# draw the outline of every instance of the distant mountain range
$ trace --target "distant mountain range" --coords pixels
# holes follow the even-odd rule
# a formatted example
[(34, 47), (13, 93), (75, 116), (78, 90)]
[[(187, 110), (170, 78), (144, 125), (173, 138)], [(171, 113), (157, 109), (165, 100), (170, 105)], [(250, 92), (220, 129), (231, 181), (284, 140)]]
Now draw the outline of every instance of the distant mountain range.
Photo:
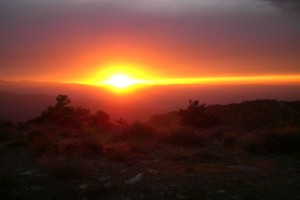
[(152, 115), (164, 113), (186, 107), (189, 99), (198, 99), (200, 102), (210, 104), (222, 104), (237, 103), (248, 100), (265, 99), (274, 99), (286, 101), (291, 101), (300, 100), (300, 85), (286, 85), (282, 86), (278, 85), (168, 85), (160, 86), (160, 85), (144, 87), (128, 93), (115, 93), (105, 88), (87, 85), (47, 82), (19, 81), (0, 81), (0, 120), (25, 121), (38, 115), (50, 105), (55, 104), (55, 97), (59, 94), (67, 94), (71, 100), (73, 105), (77, 106), (81, 105), (90, 109), (93, 111), (102, 110), (108, 113), (113, 120), (121, 117), (130, 121), (136, 120), (141, 121), (148, 120)]
[(54, 98), (48, 95), (42, 94), (28, 94), (26, 95), (14, 93), (0, 91), (0, 118), (1, 120), (24, 121), (29, 119), (37, 115), (44, 109), (49, 105), (53, 104), (56, 100)]

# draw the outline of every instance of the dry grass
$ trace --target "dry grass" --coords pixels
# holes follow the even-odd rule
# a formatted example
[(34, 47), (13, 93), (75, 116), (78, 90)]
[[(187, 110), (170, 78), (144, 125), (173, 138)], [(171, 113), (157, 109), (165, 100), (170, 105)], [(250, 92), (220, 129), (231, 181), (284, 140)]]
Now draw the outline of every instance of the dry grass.
[(251, 153), (287, 153), (300, 152), (300, 128), (296, 126), (284, 126), (282, 127), (272, 128), (258, 131), (250, 133), (243, 138), (243, 146), (245, 150)]
[(112, 160), (123, 161), (127, 160), (129, 157), (132, 151), (132, 146), (127, 142), (123, 141), (119, 141), (119, 142), (110, 143), (105, 145), (104, 150), (104, 156)]
[(222, 139), (222, 143), (223, 147), (227, 148), (234, 151), (239, 149), (239, 145), (241, 137), (241, 135), (239, 133), (235, 132), (225, 132), (223, 135)]
[(204, 135), (193, 129), (188, 127), (181, 127), (170, 130), (169, 134), (164, 138), (164, 141), (171, 144), (175, 145), (186, 146), (202, 146), (204, 145), (206, 141)]
[(27, 138), (28, 143), (31, 150), (35, 155), (42, 156), (79, 156), (102, 155), (103, 150), (101, 137), (94, 133), (84, 132), (79, 135), (74, 134), (70, 133), (75, 137), (64, 137), (61, 135), (61, 131), (57, 130), (52, 131), (44, 130), (35, 130), (30, 133)]
[(223, 134), (224, 130), (221, 128), (203, 129), (195, 129), (190, 127), (182, 126), (178, 126), (178, 127), (170, 129), (169, 131), (164, 131), (163, 135), (165, 135), (160, 139), (170, 144), (182, 146), (202, 147), (207, 145), (214, 140), (216, 140), (220, 139)]

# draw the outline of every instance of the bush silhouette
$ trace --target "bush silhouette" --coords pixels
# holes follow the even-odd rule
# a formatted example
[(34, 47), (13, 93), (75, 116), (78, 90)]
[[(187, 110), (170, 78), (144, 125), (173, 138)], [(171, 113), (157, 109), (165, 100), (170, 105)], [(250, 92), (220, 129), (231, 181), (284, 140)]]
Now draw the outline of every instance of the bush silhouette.
[(184, 146), (203, 146), (207, 141), (207, 140), (204, 136), (197, 132), (193, 129), (189, 127), (180, 127), (182, 128), (177, 128), (170, 131), (169, 135), (167, 135), (164, 139), (165, 142), (175, 145)]
[(101, 110), (99, 111), (98, 111), (94, 114), (89, 117), (89, 125), (95, 127), (96, 127), (103, 131), (107, 131), (111, 129), (113, 125), (108, 114)]
[(213, 114), (206, 112), (206, 104), (199, 104), (199, 100), (190, 100), (187, 109), (182, 109), (179, 111), (180, 119), (181, 124), (196, 128), (204, 128), (204, 129), (213, 127), (214, 126), (220, 124), (220, 121), (218, 117)]
[(58, 95), (56, 98), (56, 102), (55, 106), (49, 106), (46, 110), (41, 113), (41, 115), (30, 121), (35, 123), (42, 124), (52, 124), (67, 128), (66, 127), (79, 129), (85, 126), (96, 127), (100, 128), (106, 131), (110, 129), (112, 125), (112, 123), (108, 114), (102, 111), (98, 111), (92, 115), (90, 110), (81, 106), (74, 107), (70, 105), (71, 101), (67, 95)]

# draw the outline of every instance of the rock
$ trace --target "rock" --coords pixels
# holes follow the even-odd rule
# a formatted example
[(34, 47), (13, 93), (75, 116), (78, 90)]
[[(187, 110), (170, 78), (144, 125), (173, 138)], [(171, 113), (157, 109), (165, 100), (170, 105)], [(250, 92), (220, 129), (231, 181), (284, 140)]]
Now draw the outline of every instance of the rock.
[(81, 184), (77, 187), (83, 190), (87, 189), (89, 186), (88, 184), (84, 183)]
[(100, 182), (106, 182), (110, 180), (112, 178), (109, 176), (105, 176), (98, 179)]
[(109, 179), (109, 181), (107, 181), (104, 185), (105, 188), (111, 188), (112, 187), (112, 183)]
[(188, 168), (185, 168), (185, 172), (190, 173), (194, 173), (195, 171), (195, 169), (190, 167), (186, 167)]
[(236, 165), (229, 165), (231, 166), (227, 166), (227, 168), (237, 170), (247, 171), (251, 171), (254, 172), (259, 171), (259, 169), (255, 167), (250, 166)]
[(182, 195), (178, 194), (180, 195), (176, 195), (176, 199), (186, 199), (186, 196)]
[(155, 163), (160, 162), (163, 160), (161, 159), (158, 159), (154, 160), (145, 160), (141, 161), (141, 163), (146, 164), (151, 163)]
[(289, 180), (286, 180), (286, 184), (292, 184), (293, 182)]
[(143, 179), (144, 175), (143, 173), (140, 173), (138, 174), (134, 177), (133, 178), (126, 181), (127, 184), (131, 185), (139, 182)]
[(227, 192), (225, 190), (221, 189), (217, 191), (217, 194), (225, 194)]
[(232, 199), (237, 200), (241, 200), (239, 196), (235, 195), (237, 196), (232, 196)]
[(32, 191), (39, 191), (43, 189), (43, 187), (41, 186), (36, 185), (32, 185), (29, 189)]
[(158, 171), (153, 169), (147, 169), (147, 173), (148, 171), (149, 173), (154, 175), (158, 173)]
[(160, 197), (161, 196), (165, 196), (165, 193), (163, 192), (159, 192)]
[(31, 170), (24, 172), (19, 175), (26, 176), (38, 176), (36, 177), (41, 176), (46, 176), (47, 174), (40, 173), (40, 171), (38, 170)]
[(66, 161), (68, 159), (65, 157), (60, 157), (56, 159), (59, 161)]
[(26, 176), (32, 176), (37, 174), (38, 173), (40, 172), (37, 170), (30, 170), (28, 171), (27, 171), (21, 174), (21, 175)]

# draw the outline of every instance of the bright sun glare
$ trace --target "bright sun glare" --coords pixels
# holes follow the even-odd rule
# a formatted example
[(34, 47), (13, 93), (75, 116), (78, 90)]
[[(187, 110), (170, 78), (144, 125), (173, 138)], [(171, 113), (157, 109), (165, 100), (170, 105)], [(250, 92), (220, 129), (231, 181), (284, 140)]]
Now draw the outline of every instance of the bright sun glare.
[(106, 80), (106, 84), (110, 85), (111, 86), (121, 89), (123, 89), (128, 87), (136, 83), (136, 81), (125, 75), (121, 74), (115, 74), (117, 75), (113, 75), (107, 82)]

